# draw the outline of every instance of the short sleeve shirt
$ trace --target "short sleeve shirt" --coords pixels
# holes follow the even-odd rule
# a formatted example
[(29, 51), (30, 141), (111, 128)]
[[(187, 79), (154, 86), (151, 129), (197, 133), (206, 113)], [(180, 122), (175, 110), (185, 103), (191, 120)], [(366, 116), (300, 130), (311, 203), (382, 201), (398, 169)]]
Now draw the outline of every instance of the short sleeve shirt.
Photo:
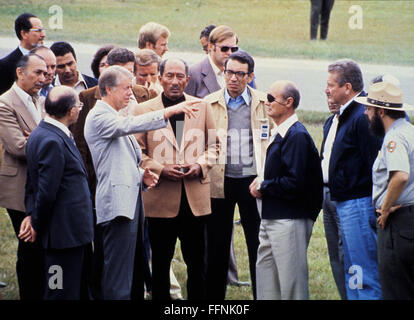
[(395, 203), (395, 205), (401, 204), (403, 206), (414, 205), (414, 126), (404, 119), (397, 119), (390, 127), (385, 135), (381, 150), (376, 159), (373, 166), (373, 203), (375, 208), (381, 208), (383, 202), (386, 194), (392, 171), (401, 171), (409, 174), (409, 179), (405, 188)]

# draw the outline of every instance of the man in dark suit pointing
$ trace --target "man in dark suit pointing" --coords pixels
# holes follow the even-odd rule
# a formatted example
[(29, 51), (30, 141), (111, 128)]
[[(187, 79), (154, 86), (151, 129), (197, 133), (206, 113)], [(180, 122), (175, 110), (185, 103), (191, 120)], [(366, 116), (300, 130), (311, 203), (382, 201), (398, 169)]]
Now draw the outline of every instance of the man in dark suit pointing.
[(21, 238), (31, 241), (38, 237), (45, 251), (45, 264), (46, 282), (44, 298), (55, 300), (69, 299), (74, 300), (87, 297), (87, 290), (85, 278), (93, 237), (93, 222), (92, 203), (87, 180), (86, 170), (83, 164), (82, 158), (67, 127), (77, 120), (82, 105), (75, 90), (65, 86), (52, 88), (46, 100), (45, 105), (46, 112), (49, 114), (30, 135), (27, 144), (26, 151), (28, 166), (25, 201), (27, 215), (31, 216), (32, 229), (25, 234), (20, 234)]

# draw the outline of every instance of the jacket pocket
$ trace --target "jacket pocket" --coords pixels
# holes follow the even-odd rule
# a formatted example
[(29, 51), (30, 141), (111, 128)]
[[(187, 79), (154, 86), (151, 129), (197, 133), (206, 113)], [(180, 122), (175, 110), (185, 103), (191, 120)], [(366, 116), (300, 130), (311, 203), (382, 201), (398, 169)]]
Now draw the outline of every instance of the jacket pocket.
[(17, 167), (7, 166), (3, 165), (0, 170), (0, 175), (9, 176), (15, 176), (17, 175), (18, 169)]

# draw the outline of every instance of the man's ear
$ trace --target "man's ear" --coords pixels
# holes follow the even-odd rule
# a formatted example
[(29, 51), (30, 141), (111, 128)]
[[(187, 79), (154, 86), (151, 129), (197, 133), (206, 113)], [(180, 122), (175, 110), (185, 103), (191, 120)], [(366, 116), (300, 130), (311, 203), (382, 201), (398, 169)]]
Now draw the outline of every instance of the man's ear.
[(254, 72), (253, 72), (249, 75), (248, 76), (248, 82), (246, 83), (249, 83), (253, 80), (254, 76)]
[(207, 49), (208, 49), (208, 53), (210, 53), (210, 51), (213, 51), (214, 45), (213, 43), (208, 42)]
[(353, 90), (353, 88), (351, 83), (345, 83), (345, 86), (348, 91), (349, 91), (349, 95)]
[(16, 71), (16, 76), (18, 80), (19, 76), (21, 77), (24, 73), (24, 69), (20, 67), (17, 67), (15, 73)]
[(154, 49), (155, 45), (154, 47), (154, 44), (148, 41), (146, 41), (145, 46), (146, 49)]
[(21, 30), (20, 33), (20, 35), (23, 41), (26, 37), (26, 35), (28, 32), (24, 30)]
[(293, 104), (294, 100), (293, 97), (288, 97), (286, 100), (286, 107), (291, 108), (293, 108)]

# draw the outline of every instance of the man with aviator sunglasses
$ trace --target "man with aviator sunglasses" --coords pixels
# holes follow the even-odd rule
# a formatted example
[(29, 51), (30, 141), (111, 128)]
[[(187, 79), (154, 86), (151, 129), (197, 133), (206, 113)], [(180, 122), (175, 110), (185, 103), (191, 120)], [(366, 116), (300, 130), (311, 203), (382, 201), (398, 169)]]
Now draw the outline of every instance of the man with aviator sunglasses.
[(201, 98), (203, 98), (211, 93), (219, 90), (225, 86), (224, 73), (224, 64), (226, 60), (230, 55), (238, 50), (238, 40), (237, 36), (229, 26), (222, 25), (213, 29), (209, 35), (208, 46), (208, 56), (200, 62), (190, 67), (189, 72), (190, 79), (188, 85), (185, 90), (187, 94)]

